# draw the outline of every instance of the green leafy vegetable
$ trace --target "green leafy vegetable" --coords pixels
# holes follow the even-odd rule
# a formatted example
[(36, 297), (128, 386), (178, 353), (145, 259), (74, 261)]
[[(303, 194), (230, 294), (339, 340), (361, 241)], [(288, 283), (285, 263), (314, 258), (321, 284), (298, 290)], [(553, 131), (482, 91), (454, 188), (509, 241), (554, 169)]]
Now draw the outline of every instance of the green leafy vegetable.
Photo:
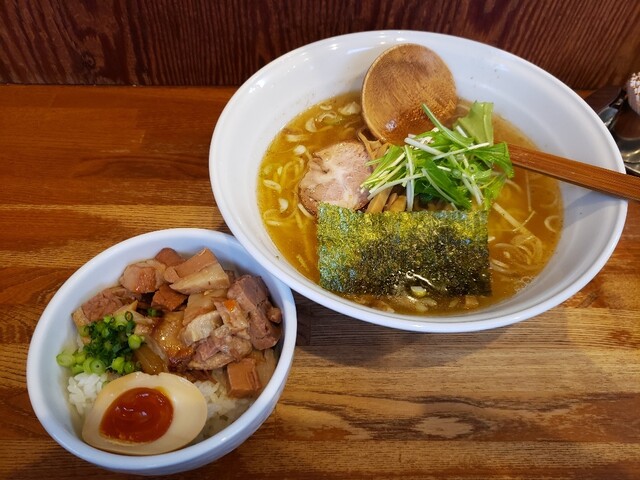
[(487, 208), (498, 195), (506, 179), (514, 175), (506, 143), (493, 145), (493, 130), (491, 120), (492, 104), (475, 102), (466, 116), (456, 120), (453, 129), (446, 128), (424, 104), (423, 109), (435, 127), (431, 131), (406, 139), (404, 146), (391, 146), (383, 157), (370, 161), (375, 168), (371, 175), (361, 186), (369, 190), (371, 198), (381, 191), (399, 184), (406, 188), (407, 200), (407, 210), (411, 212), (415, 196), (421, 197), (424, 201), (443, 200), (451, 204), (457, 209), (468, 210), (475, 204)]
[(134, 353), (144, 341), (142, 337), (133, 333), (135, 327), (132, 312), (125, 312), (114, 316), (109, 314), (102, 319), (87, 325), (80, 332), (81, 336), (86, 337), (90, 340), (82, 347), (74, 352), (62, 351), (56, 358), (58, 364), (71, 369), (73, 375), (83, 372), (100, 374), (109, 371), (115, 372), (120, 374), (133, 372), (140, 369), (134, 359)]
[(462, 127), (468, 136), (473, 138), (478, 143), (488, 142), (489, 144), (493, 144), (493, 127), (491, 121), (493, 108), (493, 104), (488, 102), (474, 102), (466, 116), (460, 118), (455, 122), (454, 127), (458, 126)]
[(356, 212), (349, 209), (322, 203), (318, 213), (318, 232), (320, 285), (338, 293), (353, 294), (391, 295), (424, 290), (435, 296), (453, 296), (469, 294), (489, 294), (491, 289), (487, 240), (487, 210), (454, 211), (385, 212), (372, 214)]

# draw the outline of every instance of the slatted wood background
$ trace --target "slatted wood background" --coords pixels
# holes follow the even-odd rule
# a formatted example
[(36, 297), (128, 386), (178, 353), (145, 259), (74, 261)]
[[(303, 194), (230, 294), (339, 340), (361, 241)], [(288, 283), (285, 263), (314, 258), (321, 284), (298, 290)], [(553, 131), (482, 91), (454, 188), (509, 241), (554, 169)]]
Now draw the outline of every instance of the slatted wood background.
[(608, 84), (622, 84), (633, 71), (640, 71), (640, 0), (246, 0), (3, 0), (0, 4), (0, 82), (27, 84), (175, 85), (239, 85), (259, 68), (280, 55), (315, 40), (351, 32), (380, 29), (411, 29), (451, 34), (487, 43), (514, 53), (540, 66), (575, 89), (589, 89)]

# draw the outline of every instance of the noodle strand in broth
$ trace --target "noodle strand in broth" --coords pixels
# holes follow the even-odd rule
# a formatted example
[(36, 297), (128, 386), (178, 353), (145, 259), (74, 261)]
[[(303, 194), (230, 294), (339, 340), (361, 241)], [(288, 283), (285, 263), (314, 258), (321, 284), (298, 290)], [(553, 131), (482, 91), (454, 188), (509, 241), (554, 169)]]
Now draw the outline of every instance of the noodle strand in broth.
[[(553, 179), (516, 168), (515, 176), (506, 182), (490, 213), (489, 220), (489, 247), (492, 278), (492, 296), (466, 296), (458, 298), (432, 298), (425, 296), (418, 290), (404, 296), (376, 297), (362, 295), (346, 297), (354, 301), (387, 311), (422, 315), (451, 313), (483, 307), (510, 297), (532, 280), (544, 267), (555, 249), (562, 227), (562, 201), (558, 184)], [(259, 208), (268, 233), (283, 256), (299, 271), (315, 283), (319, 281), (316, 229), (315, 219), (300, 202), (297, 187), (314, 152), (344, 140), (360, 140), (372, 158), (380, 157), (388, 146), (368, 137), (360, 112), (358, 91), (335, 97), (313, 106), (292, 120), (275, 138), (264, 157), (259, 173), (258, 192)], [(519, 131), (495, 114), (493, 118), (495, 139), (534, 148), (533, 144)], [(385, 192), (378, 209), (397, 208), (406, 197), (395, 189)], [(463, 115), (470, 105), (462, 101), (458, 108), (458, 115)], [(428, 209), (439, 208), (443, 205), (430, 205)]]

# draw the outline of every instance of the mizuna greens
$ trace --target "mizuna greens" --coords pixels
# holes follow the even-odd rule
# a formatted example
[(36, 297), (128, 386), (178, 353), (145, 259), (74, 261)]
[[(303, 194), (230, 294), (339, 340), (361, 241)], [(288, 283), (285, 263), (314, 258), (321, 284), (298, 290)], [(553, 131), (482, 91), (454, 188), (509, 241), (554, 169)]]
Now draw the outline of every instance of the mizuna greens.
[(407, 210), (411, 212), (415, 196), (424, 201), (443, 200), (457, 209), (466, 210), (471, 209), (474, 203), (479, 207), (488, 208), (499, 193), (506, 179), (514, 175), (506, 143), (493, 144), (492, 114), (493, 104), (484, 102), (474, 102), (466, 116), (459, 118), (450, 129), (444, 126), (423, 103), (422, 108), (434, 126), (432, 130), (407, 138), (404, 146), (390, 146), (383, 157), (369, 161), (369, 165), (375, 165), (375, 169), (361, 186), (369, 190), (371, 200), (377, 193), (399, 184), (406, 188)]

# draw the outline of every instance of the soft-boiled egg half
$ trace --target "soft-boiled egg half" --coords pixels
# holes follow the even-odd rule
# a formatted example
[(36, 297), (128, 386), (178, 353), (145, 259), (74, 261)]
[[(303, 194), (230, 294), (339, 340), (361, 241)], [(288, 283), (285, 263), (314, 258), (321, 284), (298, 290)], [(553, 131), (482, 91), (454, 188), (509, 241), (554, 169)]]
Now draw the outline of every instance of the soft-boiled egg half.
[(149, 455), (165, 453), (183, 447), (194, 439), (201, 431), (207, 419), (207, 403), (201, 392), (193, 383), (182, 377), (168, 373), (153, 375), (137, 372), (117, 378), (105, 384), (98, 395), (92, 408), (86, 416), (82, 432), (83, 439), (89, 444), (102, 450), (131, 455)]

